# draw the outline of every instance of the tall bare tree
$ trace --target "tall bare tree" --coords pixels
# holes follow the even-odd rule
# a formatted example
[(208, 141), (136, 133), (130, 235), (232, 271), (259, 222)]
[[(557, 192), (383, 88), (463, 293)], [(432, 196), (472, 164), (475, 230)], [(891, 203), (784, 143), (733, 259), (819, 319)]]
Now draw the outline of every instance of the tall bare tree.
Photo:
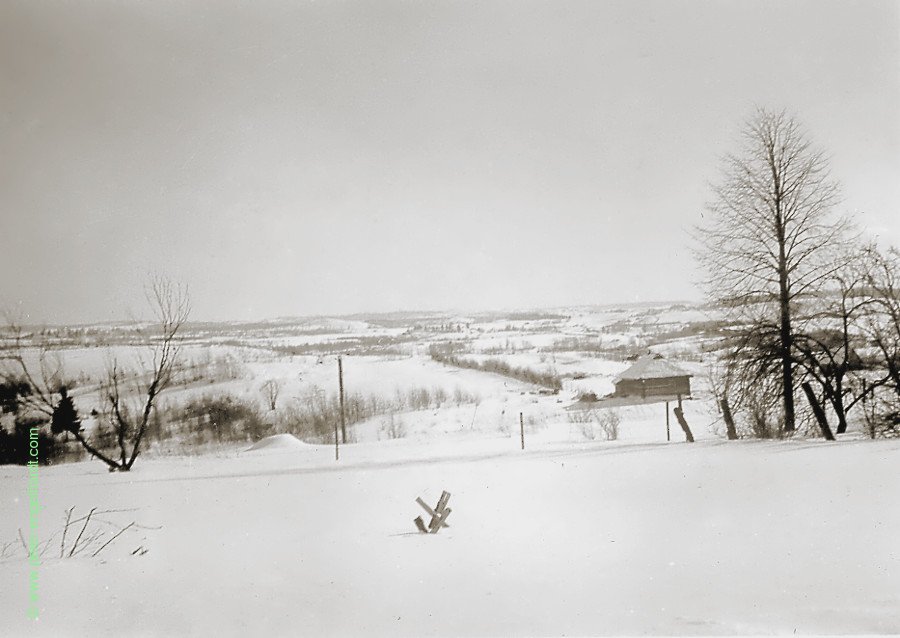
[(847, 229), (847, 221), (833, 216), (833, 209), (839, 200), (839, 186), (830, 177), (827, 160), (821, 151), (815, 150), (797, 122), (785, 113), (758, 109), (744, 129), (742, 151), (725, 157), (723, 176), (708, 207), (709, 216), (698, 229), (698, 258), (707, 273), (706, 284), (708, 295), (762, 335), (774, 337), (774, 350), (763, 368), (769, 372), (777, 370), (783, 413), (783, 430), (795, 430), (794, 318), (799, 300), (805, 295), (814, 293), (838, 267), (831, 249)]

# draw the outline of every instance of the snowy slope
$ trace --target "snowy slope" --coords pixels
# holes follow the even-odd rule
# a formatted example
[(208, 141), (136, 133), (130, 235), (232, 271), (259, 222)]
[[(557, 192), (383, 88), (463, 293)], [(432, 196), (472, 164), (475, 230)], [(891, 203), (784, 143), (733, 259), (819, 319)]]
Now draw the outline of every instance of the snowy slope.
[[(122, 635), (495, 636), (646, 634), (877, 633), (900, 631), (900, 559), (897, 548), (900, 442), (819, 442), (577, 443), (534, 440), (523, 453), (515, 436), (422, 442), (407, 440), (347, 446), (336, 464), (330, 446), (313, 446), (192, 458), (144, 460), (131, 475), (109, 475), (100, 464), (85, 463), (42, 469), (40, 477), (44, 535), (61, 526), (61, 513), (67, 507), (139, 508), (123, 515), (150, 527), (125, 535), (100, 556), (58, 560), (50, 550), (40, 571), (41, 619), (34, 624), (26, 618), (27, 566), (20, 554), (0, 562), (0, 634), (12, 636)], [(25, 472), (4, 466), (0, 470), (0, 540), (9, 542), (27, 521)], [(434, 502), (444, 488), (452, 493), (450, 527), (431, 537), (414, 533), (415, 496)], [(142, 556), (130, 555), (138, 545), (151, 550)]]

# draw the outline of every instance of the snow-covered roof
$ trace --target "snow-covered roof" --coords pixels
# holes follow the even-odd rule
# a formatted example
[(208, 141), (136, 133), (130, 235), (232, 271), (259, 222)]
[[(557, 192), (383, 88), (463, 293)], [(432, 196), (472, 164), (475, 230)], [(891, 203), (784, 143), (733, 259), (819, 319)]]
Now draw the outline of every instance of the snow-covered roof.
[(630, 380), (653, 379), (692, 376), (690, 373), (675, 365), (663, 359), (649, 355), (640, 358), (630, 367), (617, 376), (613, 381)]

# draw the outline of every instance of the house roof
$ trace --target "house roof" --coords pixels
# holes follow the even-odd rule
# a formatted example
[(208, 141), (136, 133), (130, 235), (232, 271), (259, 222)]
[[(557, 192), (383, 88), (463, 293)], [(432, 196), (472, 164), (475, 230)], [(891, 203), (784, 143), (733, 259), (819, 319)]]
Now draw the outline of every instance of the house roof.
[(692, 376), (690, 373), (675, 365), (663, 359), (650, 356), (645, 356), (640, 358), (630, 367), (617, 376), (613, 381), (615, 383), (624, 380), (656, 379), (678, 377)]

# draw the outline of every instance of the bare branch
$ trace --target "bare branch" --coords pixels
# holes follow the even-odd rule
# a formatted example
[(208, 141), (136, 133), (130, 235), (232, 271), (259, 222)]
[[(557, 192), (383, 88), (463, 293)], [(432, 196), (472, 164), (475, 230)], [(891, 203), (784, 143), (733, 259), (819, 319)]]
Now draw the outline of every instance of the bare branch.
[(123, 533), (134, 525), (134, 522), (131, 522), (112, 537), (97, 550), (92, 554), (92, 557), (96, 557), (103, 549), (111, 543)]

